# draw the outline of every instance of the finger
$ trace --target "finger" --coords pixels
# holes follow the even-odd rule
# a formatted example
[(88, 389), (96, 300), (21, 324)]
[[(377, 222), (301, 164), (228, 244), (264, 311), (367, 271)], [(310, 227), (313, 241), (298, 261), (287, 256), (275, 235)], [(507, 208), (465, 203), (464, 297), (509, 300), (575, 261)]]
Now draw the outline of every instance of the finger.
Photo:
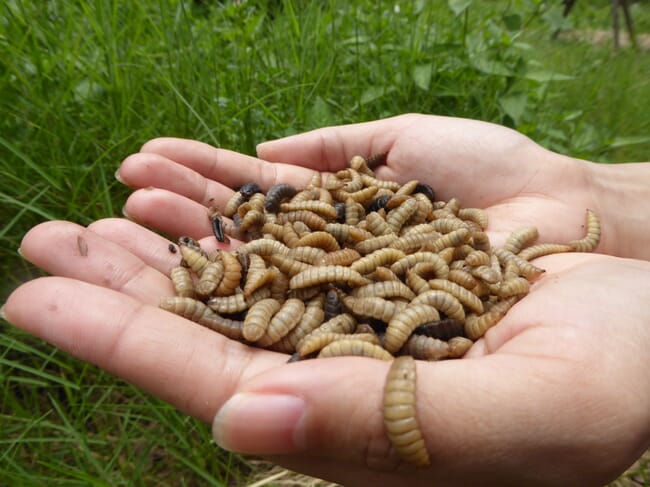
[(257, 146), (257, 155), (263, 159), (271, 161), (280, 161), (299, 165), (321, 171), (335, 171), (345, 168), (354, 155), (371, 156), (377, 154), (389, 152), (396, 139), (397, 133), (411, 122), (408, 116), (399, 116), (377, 121), (329, 127), (262, 143)]
[(184, 412), (205, 421), (211, 420), (215, 412), (239, 384), (261, 371), (285, 361), (287, 356), (248, 347), (182, 318), (118, 292), (72, 279), (56, 277), (47, 277), (28, 282), (16, 290), (9, 298), (3, 310), (8, 321), (65, 351), (124, 379), (172, 404)]
[[(418, 364), (417, 416), (432, 462), (432, 468), (420, 471), (401, 465), (384, 432), (382, 409), (383, 389), (388, 363), (368, 359), (346, 358), (320, 360), (293, 364), (264, 372), (247, 383), (224, 405), (215, 418), (213, 428), (217, 442), (226, 449), (253, 454), (288, 455), (290, 464), (294, 454), (325, 460), (323, 464), (313, 462), (309, 474), (349, 484), (348, 473), (342, 478), (324, 468), (332, 459), (351, 463), (353, 476), (367, 470), (392, 471), (398, 469), (404, 478), (425, 476), (429, 484), (444, 483), (467, 484), (485, 477), (503, 482), (513, 472), (526, 472), (525, 464), (542, 463), (552, 475), (558, 474), (557, 464), (567, 454), (575, 454), (574, 460), (580, 465), (579, 439), (573, 440), (559, 433), (577, 424), (587, 426), (585, 417), (579, 417), (589, 401), (564, 379), (570, 366), (561, 361), (505, 356), (494, 356), (483, 359)], [(549, 436), (548, 427), (549, 415), (558, 410), (566, 411), (562, 418), (553, 419), (557, 428)], [(544, 387), (530, 390), (531, 378), (543, 381)], [(539, 450), (560, 453), (537, 459)], [(523, 477), (517, 485), (525, 485), (533, 479)]]
[(144, 302), (157, 303), (162, 295), (173, 295), (173, 288), (169, 279), (158, 270), (151, 267), (141, 259), (119, 245), (103, 238), (92, 231), (73, 223), (60, 221), (52, 221), (43, 223), (33, 228), (26, 234), (21, 243), (21, 253), (26, 259), (51, 274), (82, 280), (128, 294)]
[(123, 183), (133, 188), (142, 188), (151, 187), (160, 188), (181, 195), (205, 206), (217, 205), (222, 208), (233, 194), (233, 190), (227, 186), (215, 180), (207, 178), (192, 168), (182, 165), (156, 153), (137, 153), (125, 158), (115, 176)]
[(275, 184), (286, 183), (301, 187), (307, 186), (313, 175), (314, 171), (288, 164), (271, 164), (266, 161), (232, 151), (216, 148), (204, 143), (190, 140), (171, 138), (159, 138), (148, 142), (142, 147), (141, 152), (158, 154), (189, 168), (208, 179), (217, 181), (231, 188), (239, 187), (249, 182), (255, 182), (265, 191)]
[(141, 224), (169, 235), (174, 239), (185, 235), (197, 239), (206, 237), (212, 234), (211, 226), (206, 207), (190, 199), (165, 190), (150, 187), (136, 191), (129, 196), (124, 206), (123, 211), (125, 215)]

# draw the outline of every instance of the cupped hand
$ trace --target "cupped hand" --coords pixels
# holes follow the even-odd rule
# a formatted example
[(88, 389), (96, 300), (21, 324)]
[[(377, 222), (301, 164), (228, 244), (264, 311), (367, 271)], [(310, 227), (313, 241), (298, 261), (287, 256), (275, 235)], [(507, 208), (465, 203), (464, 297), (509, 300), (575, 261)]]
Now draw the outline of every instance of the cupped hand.
[[(488, 209), (492, 242), (499, 245), (514, 229), (532, 225), (539, 229), (541, 242), (565, 242), (583, 237), (586, 208), (590, 208), (599, 213), (598, 202), (590, 185), (592, 164), (550, 152), (519, 133), (501, 126), (479, 121), (427, 115), (409, 114), (372, 122), (325, 128), (258, 145), (258, 159), (195, 141), (169, 138), (155, 139), (145, 144), (140, 152), (126, 158), (118, 172), (120, 179), (133, 188), (147, 188), (133, 193), (125, 205), (125, 212), (135, 220), (162, 230), (175, 237), (186, 234), (197, 237), (209, 235), (210, 230), (204, 207), (216, 204), (222, 207), (232, 194), (232, 189), (251, 181), (257, 182), (265, 190), (279, 182), (305, 186), (315, 171), (332, 172), (346, 167), (352, 156), (386, 153), (386, 164), (377, 168), (377, 177), (404, 182), (415, 179), (431, 184), (440, 200), (458, 197), (462, 206)], [(615, 242), (606, 232), (597, 251), (616, 254)]]
[(214, 433), (220, 445), (236, 451), (267, 456), (291, 469), (350, 485), (600, 485), (618, 476), (650, 444), (650, 328), (649, 263), (591, 254), (569, 254), (545, 257), (541, 263), (548, 271), (532, 287), (531, 292), (474, 346), (465, 359), (431, 363), (417, 362), (418, 417), (432, 461), (431, 468), (416, 469), (400, 463), (384, 434), (382, 418), (382, 390), (389, 363), (365, 358), (322, 359), (286, 364), (286, 355), (248, 347), (156, 307), (161, 297), (173, 294), (167, 271), (179, 261), (164, 238), (125, 219), (99, 220), (87, 229), (68, 222), (49, 222), (34, 228), (24, 238), (21, 249), (26, 258), (53, 275), (26, 283), (11, 295), (3, 309), (7, 320), (72, 354), (125, 379), (208, 423), (214, 419)]

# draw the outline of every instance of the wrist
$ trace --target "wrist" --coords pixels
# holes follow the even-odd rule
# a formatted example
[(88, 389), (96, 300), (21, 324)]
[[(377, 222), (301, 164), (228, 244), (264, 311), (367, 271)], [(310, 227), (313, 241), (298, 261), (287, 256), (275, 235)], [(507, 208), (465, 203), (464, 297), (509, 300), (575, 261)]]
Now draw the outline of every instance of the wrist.
[(650, 211), (646, 205), (650, 190), (650, 163), (625, 163), (610, 165), (593, 163), (588, 165), (589, 176), (588, 181), (589, 200), (593, 202), (593, 208), (600, 217), (602, 229), (601, 249), (605, 253), (621, 257), (650, 260)]

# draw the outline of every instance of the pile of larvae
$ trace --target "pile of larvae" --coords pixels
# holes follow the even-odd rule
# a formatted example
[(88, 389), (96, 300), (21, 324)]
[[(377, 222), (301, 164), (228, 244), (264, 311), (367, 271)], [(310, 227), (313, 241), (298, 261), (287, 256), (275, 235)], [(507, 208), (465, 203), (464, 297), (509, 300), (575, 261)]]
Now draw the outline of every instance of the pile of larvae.
[(293, 355), (290, 361), (314, 357), (354, 355), (393, 361), (386, 378), (383, 397), (383, 415), (386, 434), (400, 457), (407, 462), (423, 468), (431, 463), (416, 415), (416, 361), (461, 358), (478, 338), (499, 321), (514, 304), (529, 292), (529, 283), (544, 272), (529, 260), (552, 253), (593, 250), (600, 240), (600, 224), (595, 214), (587, 209), (585, 238), (562, 244), (535, 244), (539, 232), (531, 226), (512, 233), (502, 248), (492, 248), (485, 232), (488, 222), (485, 210), (461, 207), (458, 200), (436, 201), (433, 188), (416, 180), (404, 184), (376, 179), (372, 162), (382, 162), (380, 157), (369, 158), (352, 157), (349, 168), (328, 176), (317, 174), (302, 191), (284, 183), (271, 187), (265, 196), (256, 183), (248, 183), (237, 191), (221, 212), (212, 207), (208, 213), (216, 239), (224, 243), (229, 235), (245, 242), (233, 252), (220, 249), (207, 254), (193, 238), (181, 237), (178, 243), (182, 260), (170, 273), (177, 296), (163, 299), (161, 307), (247, 344)]

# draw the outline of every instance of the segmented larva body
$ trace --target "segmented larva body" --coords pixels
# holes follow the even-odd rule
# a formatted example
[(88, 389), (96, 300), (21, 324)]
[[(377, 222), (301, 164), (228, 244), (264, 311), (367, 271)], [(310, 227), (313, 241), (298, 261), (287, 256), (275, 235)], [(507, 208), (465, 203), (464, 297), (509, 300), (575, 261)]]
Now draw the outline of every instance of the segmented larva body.
[(329, 332), (349, 334), (353, 332), (357, 325), (357, 321), (353, 316), (348, 313), (343, 313), (324, 322), (317, 328), (313, 330), (310, 334), (329, 333)]
[(398, 281), (400, 280), (398, 276), (388, 268), (382, 266), (378, 267), (370, 274), (367, 276), (376, 282), (394, 281)]
[(285, 212), (307, 210), (326, 218), (333, 219), (337, 218), (337, 212), (333, 205), (319, 200), (312, 200), (308, 201), (282, 203), (280, 206), (281, 210)]
[(274, 282), (280, 273), (278, 268), (274, 266), (257, 271), (252, 275), (249, 271), (244, 287), (243, 292), (244, 296), (248, 297), (254, 292), (263, 287)]
[(342, 313), (342, 304), (341, 297), (338, 290), (336, 288), (332, 288), (327, 291), (325, 299), (324, 310), (325, 316), (325, 320), (328, 320)]
[(370, 232), (375, 236), (380, 236), (395, 233), (393, 229), (387, 224), (385, 219), (375, 211), (367, 214), (366, 217), (367, 227)]
[(388, 234), (370, 238), (356, 244), (354, 248), (360, 253), (364, 255), (374, 252), (374, 251), (388, 246), (398, 239), (397, 235), (393, 233)]
[(461, 269), (454, 269), (449, 271), (447, 278), (450, 281), (460, 285), (466, 289), (471, 290), (475, 288), (478, 283), (477, 279), (469, 272), (465, 270)]
[(282, 272), (288, 276), (292, 277), (302, 272), (312, 268), (313, 266), (310, 264), (305, 263), (293, 258), (283, 255), (279, 254), (275, 254), (268, 257), (269, 261), (276, 266)]
[(242, 293), (221, 297), (212, 297), (207, 301), (207, 305), (214, 311), (218, 313), (229, 314), (237, 313), (246, 310), (256, 302), (262, 299), (269, 298), (271, 293), (270, 289), (267, 287), (259, 289), (247, 297)]
[(279, 310), (272, 318), (267, 328), (265, 334), (257, 341), (261, 347), (267, 347), (279, 341), (288, 334), (291, 330), (297, 326), (305, 310), (305, 305), (302, 300), (290, 298), (285, 301)]
[(543, 243), (528, 247), (516, 254), (523, 260), (528, 261), (547, 255), (570, 252), (574, 249), (569, 245), (561, 244)]
[(341, 249), (336, 239), (330, 234), (325, 231), (317, 231), (308, 234), (303, 237), (297, 242), (297, 246), (316, 247), (324, 250), (328, 252), (332, 252)]
[(324, 266), (312, 267), (297, 274), (290, 279), (290, 289), (299, 289), (324, 284), (338, 282), (345, 282), (353, 286), (358, 286), (370, 283), (370, 281), (359, 273), (347, 267), (334, 265), (329, 266)]
[(430, 263), (436, 266), (436, 275), (440, 278), (445, 279), (449, 272), (448, 264), (444, 260), (444, 259), (437, 254), (432, 252), (415, 252), (417, 253), (410, 254), (392, 264), (390, 268), (395, 274), (399, 275), (404, 274), (407, 269), (414, 266), (416, 263), (425, 262)]
[(570, 241), (568, 245), (575, 251), (580, 252), (592, 252), (599, 243), (601, 235), (601, 228), (599, 220), (597, 216), (593, 211), (588, 209), (586, 213), (587, 231), (585, 237), (579, 240)]
[(484, 310), (482, 301), (474, 294), (463, 287), (451, 281), (440, 279), (434, 279), (427, 282), (429, 283), (430, 288), (445, 291), (457, 298), (462, 304), (474, 312), (479, 314), (483, 313)]
[(411, 301), (410, 305), (421, 304), (426, 304), (434, 307), (450, 318), (458, 320), (465, 320), (465, 314), (463, 306), (459, 300), (453, 295), (448, 292), (440, 290), (431, 290), (420, 294)]
[(278, 352), (291, 353), (297, 348), (297, 344), (305, 337), (324, 323), (324, 296), (322, 293), (316, 297), (311, 299), (307, 304), (304, 312), (297, 326), (292, 330), (282, 339), (270, 347)]
[(423, 335), (445, 341), (449, 340), (452, 338), (460, 336), (464, 336), (464, 320), (457, 320), (449, 318), (445, 318), (440, 320), (422, 324), (413, 330), (413, 334), (418, 335)]
[(369, 187), (350, 193), (345, 193), (345, 198), (343, 199), (348, 199), (353, 201), (357, 203), (363, 204), (371, 200), (375, 195), (378, 191), (379, 187)]
[(338, 240), (340, 243), (348, 242), (352, 242), (354, 243), (361, 242), (373, 236), (370, 232), (367, 231), (354, 226), (343, 223), (328, 223), (324, 229)]
[(384, 424), (389, 440), (402, 459), (419, 467), (425, 467), (430, 465), (430, 459), (418, 421), (416, 408), (417, 398), (416, 369), (415, 360), (409, 356), (401, 356), (394, 359), (386, 378), (383, 397), (383, 410)]
[(402, 354), (409, 355), (416, 359), (430, 361), (435, 361), (447, 358), (450, 354), (450, 349), (449, 344), (445, 341), (423, 335), (412, 334), (409, 338), (401, 351)]
[(220, 261), (215, 261), (209, 263), (203, 270), (203, 271), (196, 286), (196, 293), (202, 296), (209, 296), (216, 290), (224, 275), (224, 264)]
[(519, 296), (527, 294), (530, 288), (530, 284), (528, 280), (522, 277), (516, 277), (500, 282), (494, 289), (495, 294), (502, 298), (507, 298), (513, 296)]
[(348, 310), (350, 310), (354, 315), (373, 318), (386, 322), (390, 321), (396, 314), (404, 308), (404, 305), (378, 297), (370, 297), (356, 298), (349, 296), (343, 297), (343, 302)]
[(389, 321), (384, 338), (384, 346), (390, 353), (395, 353), (404, 345), (415, 328), (425, 323), (441, 319), (438, 312), (434, 307), (424, 304), (418, 304), (416, 305), (410, 305), (398, 313)]
[(267, 191), (264, 207), (266, 211), (274, 213), (279, 210), (282, 200), (288, 199), (292, 197), (297, 193), (297, 189), (288, 184), (281, 183), (273, 186)]
[(348, 356), (356, 356), (372, 358), (382, 360), (392, 360), (393, 356), (379, 345), (357, 339), (352, 338), (343, 340), (337, 340), (329, 344), (320, 350), (317, 358), (324, 358)]
[(536, 266), (524, 259), (508, 250), (502, 248), (493, 250), (493, 255), (496, 255), (502, 265), (505, 269), (511, 262), (517, 267), (520, 274), (528, 279), (535, 279), (545, 272), (544, 270)]
[(244, 338), (250, 342), (254, 342), (260, 339), (265, 333), (273, 316), (281, 308), (281, 303), (273, 299), (268, 298), (259, 301), (251, 306), (245, 317), (242, 330)]
[(242, 275), (242, 266), (235, 254), (227, 251), (222, 251), (219, 253), (223, 267), (223, 276), (218, 285), (215, 291), (216, 296), (229, 296), (238, 288)]
[(298, 246), (293, 248), (288, 252), (287, 257), (293, 258), (302, 262), (314, 265), (321, 259), (328, 254), (325, 250), (317, 247), (302, 246)]
[(354, 339), (354, 340), (365, 341), (379, 346), (380, 344), (376, 334), (372, 333), (356, 333), (352, 335), (339, 333), (333, 333), (323, 333), (312, 335), (298, 343), (296, 347), (296, 352), (302, 357), (315, 353), (319, 351), (334, 341)]
[(194, 284), (190, 272), (186, 267), (180, 266), (174, 266), (170, 272), (170, 278), (177, 295), (183, 297), (193, 298), (195, 294)]
[(161, 308), (181, 316), (213, 330), (229, 338), (240, 341), (243, 337), (242, 330), (243, 323), (242, 321), (224, 318), (214, 312), (202, 302), (191, 298), (178, 297), (164, 298), (160, 304)]
[(449, 358), (460, 358), (464, 356), (469, 350), (473, 345), (473, 341), (469, 339), (464, 337), (459, 336), (449, 339), (448, 343), (449, 349)]
[(423, 247), (428, 242), (432, 240), (438, 239), (442, 236), (433, 230), (427, 233), (422, 232), (414, 233), (409, 233), (400, 237), (389, 245), (391, 246), (389, 247), (401, 250), (401, 251), (410, 253), (411, 251), (415, 251)]
[(425, 250), (436, 253), (447, 247), (455, 247), (468, 241), (471, 236), (470, 231), (466, 228), (460, 228), (448, 233), (424, 246)]
[(317, 261), (315, 265), (319, 266), (338, 265), (344, 266), (348, 266), (357, 260), (361, 258), (361, 254), (355, 250), (351, 248), (345, 248), (332, 252), (326, 254)]
[(284, 213), (280, 213), (278, 216), (278, 222), (283, 224), (287, 222), (295, 223), (297, 222), (301, 222), (307, 225), (312, 230), (324, 230), (327, 224), (327, 222), (322, 217), (315, 213), (307, 210), (300, 210)]
[(473, 340), (477, 340), (481, 337), (502, 318), (518, 299), (517, 297), (510, 297), (498, 302), (488, 311), (481, 315), (467, 315), (465, 323), (465, 333), (467, 337)]
[(525, 227), (513, 231), (504, 244), (503, 249), (514, 254), (518, 254), (524, 247), (536, 240), (540, 236), (536, 227)]
[(391, 229), (397, 234), (399, 231), (406, 222), (415, 212), (418, 208), (417, 202), (414, 198), (409, 198), (393, 210), (389, 212), (386, 218), (386, 222)]
[(256, 239), (241, 245), (237, 250), (238, 253), (254, 253), (261, 256), (269, 256), (275, 254), (287, 255), (290, 249), (281, 242), (269, 239)]
[(351, 269), (362, 274), (367, 274), (373, 271), (378, 267), (383, 266), (390, 265), (406, 256), (402, 251), (392, 248), (381, 248), (359, 259), (350, 265)]
[(200, 277), (204, 269), (209, 265), (210, 261), (204, 251), (197, 246), (191, 246), (183, 244), (179, 244), (179, 249), (182, 257), (192, 271)]
[(398, 280), (390, 280), (384, 281), (376, 282), (355, 288), (352, 293), (352, 296), (356, 298), (372, 297), (389, 298), (402, 298), (408, 301), (410, 301), (415, 298), (415, 293), (404, 283)]

